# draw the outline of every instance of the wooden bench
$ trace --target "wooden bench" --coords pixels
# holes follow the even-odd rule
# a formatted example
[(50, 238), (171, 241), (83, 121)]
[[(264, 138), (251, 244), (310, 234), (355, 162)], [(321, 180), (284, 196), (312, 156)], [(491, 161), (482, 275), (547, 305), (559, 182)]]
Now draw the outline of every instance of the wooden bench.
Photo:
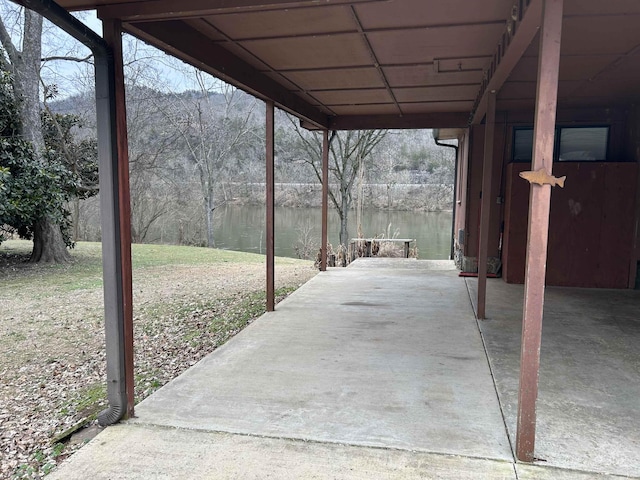
[(356, 254), (358, 246), (364, 247), (363, 255), (358, 255), (365, 257), (372, 257), (372, 247), (374, 243), (397, 243), (404, 244), (404, 258), (409, 258), (410, 248), (412, 242), (415, 243), (416, 239), (405, 239), (395, 238), (391, 239), (387, 238), (352, 238), (350, 242), (350, 253), (352, 259), (357, 258)]

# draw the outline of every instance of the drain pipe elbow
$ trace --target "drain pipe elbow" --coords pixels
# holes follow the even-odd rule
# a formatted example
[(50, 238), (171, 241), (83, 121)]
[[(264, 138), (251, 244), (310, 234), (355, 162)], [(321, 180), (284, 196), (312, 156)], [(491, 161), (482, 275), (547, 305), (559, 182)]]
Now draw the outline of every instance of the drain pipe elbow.
[(126, 401), (126, 399), (124, 403), (121, 398), (115, 399), (109, 398), (109, 407), (101, 412), (98, 416), (98, 424), (102, 427), (112, 425), (120, 421), (124, 417)]

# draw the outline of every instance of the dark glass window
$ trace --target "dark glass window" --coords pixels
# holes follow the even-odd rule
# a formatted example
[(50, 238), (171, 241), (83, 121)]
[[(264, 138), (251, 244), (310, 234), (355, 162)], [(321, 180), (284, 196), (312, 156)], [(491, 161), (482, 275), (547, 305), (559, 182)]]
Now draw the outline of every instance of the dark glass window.
[(560, 135), (558, 161), (603, 161), (607, 159), (607, 155), (608, 135), (609, 131), (608, 127), (580, 127), (572, 128), (566, 127), (560, 129)]
[[(607, 161), (609, 126), (602, 127), (556, 127), (554, 161)], [(533, 143), (533, 128), (516, 128), (514, 132), (513, 149), (513, 162), (528, 162), (532, 161)]]
[(523, 162), (532, 160), (533, 130), (530, 128), (524, 128), (520, 129), (516, 129), (514, 133), (513, 154), (513, 160), (517, 162)]

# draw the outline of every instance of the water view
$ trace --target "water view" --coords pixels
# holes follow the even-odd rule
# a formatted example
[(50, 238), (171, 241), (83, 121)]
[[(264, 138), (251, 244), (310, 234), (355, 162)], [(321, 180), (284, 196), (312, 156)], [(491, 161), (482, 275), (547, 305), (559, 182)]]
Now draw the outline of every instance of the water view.
[[(419, 259), (448, 259), (450, 254), (452, 212), (422, 212), (370, 210), (363, 212), (362, 229), (365, 237), (373, 237), (381, 234), (392, 237), (397, 230), (396, 238), (411, 238), (417, 240), (418, 254)], [(218, 248), (258, 253), (265, 253), (265, 208), (257, 206), (229, 206), (217, 212), (215, 235), (215, 241)], [(295, 246), (301, 242), (305, 228), (316, 246), (320, 245), (321, 227), (321, 210), (317, 208), (295, 208), (277, 207), (275, 213), (275, 252), (277, 256), (296, 257)], [(339, 227), (339, 220), (335, 211), (329, 210), (329, 241), (334, 247), (338, 245)], [(349, 229), (350, 237), (357, 237), (357, 227), (355, 223), (355, 215), (352, 211)]]

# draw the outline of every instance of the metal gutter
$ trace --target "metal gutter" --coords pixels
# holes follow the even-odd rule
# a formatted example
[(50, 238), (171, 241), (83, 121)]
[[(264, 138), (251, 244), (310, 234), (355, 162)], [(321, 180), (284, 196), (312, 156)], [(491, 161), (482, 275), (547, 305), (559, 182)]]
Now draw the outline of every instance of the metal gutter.
[(453, 148), (455, 151), (454, 180), (454, 193), (453, 198), (452, 219), (451, 234), (450, 255), (450, 259), (454, 259), (455, 226), (456, 215), (457, 195), (458, 171), (459, 157), (458, 159), (459, 145), (454, 145), (443, 143), (439, 140), (439, 129), (433, 129), (432, 134), (436, 145), (443, 147)]

